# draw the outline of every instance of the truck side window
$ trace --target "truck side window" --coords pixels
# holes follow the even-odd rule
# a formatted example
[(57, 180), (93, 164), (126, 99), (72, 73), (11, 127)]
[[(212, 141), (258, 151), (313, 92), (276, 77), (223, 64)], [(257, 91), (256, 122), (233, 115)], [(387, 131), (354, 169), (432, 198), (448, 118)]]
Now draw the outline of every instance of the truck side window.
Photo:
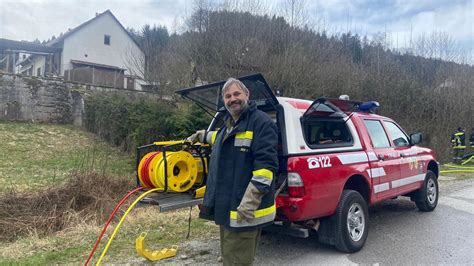
[(364, 120), (364, 122), (372, 142), (374, 148), (385, 148), (390, 147), (390, 144), (386, 134), (380, 121), (376, 120)]
[(345, 122), (341, 119), (318, 119), (316, 120), (308, 120), (304, 122), (305, 133), (304, 135), (306, 141), (311, 148), (324, 148), (331, 147), (348, 146), (352, 145), (353, 141), (352, 136)]
[(397, 125), (392, 122), (388, 121), (384, 121), (384, 124), (387, 130), (390, 135), (391, 139), (396, 147), (404, 147), (409, 146), (409, 142), (407, 137), (403, 132)]

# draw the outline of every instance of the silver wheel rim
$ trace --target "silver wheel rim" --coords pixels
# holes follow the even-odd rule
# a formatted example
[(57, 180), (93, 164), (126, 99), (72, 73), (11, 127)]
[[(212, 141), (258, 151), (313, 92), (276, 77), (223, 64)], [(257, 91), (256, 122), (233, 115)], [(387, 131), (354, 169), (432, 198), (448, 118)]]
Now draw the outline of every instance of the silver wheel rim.
[(363, 210), (360, 204), (356, 203), (353, 203), (350, 207), (348, 212), (347, 221), (347, 228), (349, 235), (352, 240), (356, 242), (360, 240), (362, 237), (364, 232), (365, 226), (365, 218)]
[(437, 195), (436, 186), (435, 182), (431, 179), (429, 179), (426, 186), (427, 186), (427, 199), (430, 204), (434, 204), (436, 200)]

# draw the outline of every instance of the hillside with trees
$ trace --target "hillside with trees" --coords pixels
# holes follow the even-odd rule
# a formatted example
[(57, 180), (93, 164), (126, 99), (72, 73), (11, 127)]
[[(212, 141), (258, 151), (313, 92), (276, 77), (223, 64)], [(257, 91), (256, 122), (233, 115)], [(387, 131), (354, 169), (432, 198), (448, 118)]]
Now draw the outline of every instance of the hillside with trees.
[(456, 42), (445, 33), (437, 32), (422, 36), (414, 42), (412, 50), (403, 52), (389, 48), (382, 33), (379, 38), (362, 36), (349, 32), (332, 34), (296, 23), (294, 17), (271, 16), (245, 12), (241, 9), (221, 8), (212, 8), (197, 1), (193, 13), (187, 19), (186, 30), (179, 34), (169, 34), (167, 28), (147, 25), (141, 30), (130, 30), (144, 50), (146, 55), (143, 74), (159, 93), (170, 95), (177, 89), (193, 86), (202, 82), (212, 82), (253, 73), (262, 73), (274, 90), (278, 89), (283, 96), (312, 99), (324, 96), (337, 97), (342, 94), (348, 94), (351, 98), (364, 101), (373, 100), (380, 102), (379, 114), (391, 117), (400, 123), (408, 132), (423, 132), (425, 137), (423, 145), (434, 148), (439, 154), (441, 160), (447, 161), (450, 157), (450, 135), (459, 126), (469, 129), (474, 125), (473, 107), (474, 97), (474, 69), (471, 65), (459, 63), (465, 59), (456, 49)]

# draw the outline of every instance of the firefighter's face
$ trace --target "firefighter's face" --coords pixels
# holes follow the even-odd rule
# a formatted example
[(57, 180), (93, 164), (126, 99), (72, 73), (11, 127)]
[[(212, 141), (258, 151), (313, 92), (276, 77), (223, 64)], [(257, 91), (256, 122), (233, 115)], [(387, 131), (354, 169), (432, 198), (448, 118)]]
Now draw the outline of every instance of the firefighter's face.
[(232, 116), (238, 116), (245, 109), (248, 104), (249, 97), (248, 93), (247, 93), (236, 84), (231, 84), (225, 91), (223, 96), (226, 109), (229, 111)]

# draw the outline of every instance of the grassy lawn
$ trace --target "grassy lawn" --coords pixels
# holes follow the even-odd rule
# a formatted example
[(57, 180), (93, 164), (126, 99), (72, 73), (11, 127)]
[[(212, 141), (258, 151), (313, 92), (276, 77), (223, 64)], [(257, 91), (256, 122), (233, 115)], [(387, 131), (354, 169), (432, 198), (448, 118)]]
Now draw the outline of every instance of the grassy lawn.
[[(121, 152), (118, 148), (112, 147), (82, 129), (66, 125), (58, 125), (0, 122), (0, 195), (7, 195), (13, 191), (31, 194), (39, 193), (52, 186), (68, 185), (68, 179), (73, 172), (95, 172), (104, 177), (125, 179), (134, 178), (134, 156)], [(9, 242), (0, 242), (0, 264), (42, 265), (47, 264), (84, 263), (100, 232), (105, 219), (93, 222), (85, 217), (91, 213), (78, 212), (64, 217), (72, 217), (69, 225), (64, 229), (45, 236), (38, 235), (34, 230)], [(123, 263), (129, 261), (142, 261), (137, 256), (134, 245), (135, 239), (143, 232), (148, 232), (146, 242), (151, 250), (178, 245), (186, 240), (188, 224), (189, 209), (160, 214), (155, 206), (136, 208), (130, 213), (116, 236), (103, 262), (108, 263)], [(192, 211), (191, 236), (193, 240), (206, 239), (218, 237), (218, 227), (204, 220), (198, 219), (198, 210), (195, 206)], [(114, 221), (109, 227), (91, 262), (95, 264), (119, 219), (129, 205), (125, 204)], [(11, 214), (0, 211), (0, 218), (8, 217)], [(125, 195), (115, 195), (119, 198)], [(113, 205), (119, 202), (115, 199)], [(0, 222), (10, 220), (0, 219)], [(134, 201), (129, 198), (128, 203)], [(50, 206), (53, 211), (56, 207)], [(9, 226), (1, 223), (0, 226)]]
[(39, 124), (0, 122), (0, 191), (13, 188), (17, 190), (38, 190), (57, 182), (61, 182), (73, 171), (94, 171), (109, 175), (133, 175), (134, 160), (133, 156), (121, 152), (116, 148), (111, 147), (94, 137), (94, 135), (76, 127), (64, 125)]
[[(128, 261), (140, 261), (145, 259), (136, 256), (135, 245), (135, 239), (143, 232), (147, 232), (146, 243), (149, 250), (156, 250), (177, 245), (186, 240), (189, 209), (168, 213), (159, 214), (157, 208), (151, 207), (135, 209), (127, 218), (114, 239), (102, 263), (124, 263)], [(101, 230), (100, 226), (81, 224), (74, 227), (44, 238), (31, 236), (20, 239), (13, 243), (4, 244), (0, 245), (0, 264), (42, 265), (46, 264), (65, 263), (84, 264)], [(190, 238), (195, 239), (208, 239), (218, 237), (218, 227), (202, 219), (197, 219), (198, 209), (193, 207)], [(95, 264), (99, 257), (114, 229), (115, 224), (111, 224), (95, 253), (91, 261), (91, 265)], [(184, 251), (180, 249), (179, 253)]]

